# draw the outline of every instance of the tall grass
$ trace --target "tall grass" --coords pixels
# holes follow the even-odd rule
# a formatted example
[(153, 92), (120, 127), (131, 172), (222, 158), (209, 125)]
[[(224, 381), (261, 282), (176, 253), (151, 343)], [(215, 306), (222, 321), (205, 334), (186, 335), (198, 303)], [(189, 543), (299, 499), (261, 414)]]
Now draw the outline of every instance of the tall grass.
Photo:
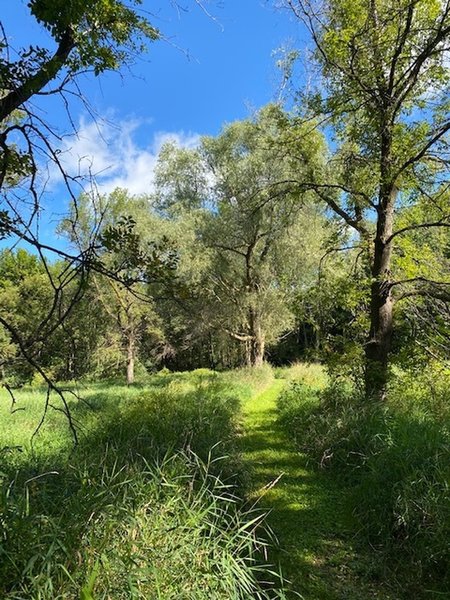
[(280, 421), (301, 448), (319, 468), (328, 468), (343, 484), (343, 490), (358, 522), (360, 537), (368, 541), (376, 551), (373, 557), (381, 558), (383, 567), (399, 580), (407, 595), (419, 598), (448, 591), (450, 584), (449, 542), (450, 537), (450, 423), (448, 407), (450, 399), (448, 382), (434, 383), (433, 389), (427, 386), (426, 375), (420, 378), (397, 373), (397, 379), (391, 387), (388, 403), (384, 406), (366, 404), (349, 383), (332, 384), (323, 392), (302, 382), (294, 382), (280, 398), (278, 407)]
[[(80, 598), (87, 600), (131, 598), (142, 599), (246, 599), (283, 597), (264, 563), (265, 542), (260, 540), (262, 515), (246, 510), (235, 494), (229, 475), (234, 471), (233, 445), (240, 390), (212, 372), (195, 372), (190, 375), (160, 375), (149, 381), (149, 386), (135, 388), (96, 386), (83, 392), (90, 405), (72, 403), (73, 413), (83, 432), (80, 446), (74, 450), (62, 415), (54, 412), (31, 446), (24, 443), (21, 453), (13, 450), (1, 454), (0, 539), (0, 597), (7, 599), (59, 600)], [(4, 417), (1, 447), (21, 441), (33, 430), (40, 407), (37, 395), (18, 402), (29, 410)]]
[(319, 363), (313, 363), (297, 362), (285, 367), (278, 367), (274, 370), (275, 374), (275, 377), (284, 379), (290, 382), (301, 382), (315, 389), (321, 389), (325, 387), (328, 381), (327, 373), (323, 365)]
[(4, 499), (3, 513), (10, 511), (3, 553), (2, 590), (4, 598), (35, 598), (50, 600), (79, 597), (80, 590), (88, 590), (92, 598), (160, 598), (165, 600), (185, 598), (204, 598), (231, 599), (269, 597), (258, 582), (264, 572), (259, 551), (263, 548), (256, 532), (262, 516), (240, 511), (238, 501), (227, 486), (211, 473), (210, 466), (191, 453), (170, 454), (151, 464), (142, 457), (128, 455), (126, 460), (117, 461), (117, 447), (109, 446), (96, 468), (87, 463), (72, 466), (71, 472), (60, 474), (64, 479), (63, 490), (59, 479), (57, 491), (51, 477)]
[(274, 369), (267, 363), (259, 367), (247, 367), (236, 369), (222, 373), (220, 376), (223, 382), (233, 388), (238, 390), (241, 400), (246, 400), (250, 398), (254, 395), (263, 391), (272, 384), (275, 377)]

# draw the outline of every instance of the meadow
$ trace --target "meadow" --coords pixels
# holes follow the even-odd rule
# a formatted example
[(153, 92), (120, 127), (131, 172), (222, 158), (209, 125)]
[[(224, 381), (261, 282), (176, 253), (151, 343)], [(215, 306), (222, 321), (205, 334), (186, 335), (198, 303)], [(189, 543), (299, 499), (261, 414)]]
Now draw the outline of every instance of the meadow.
[(136, 598), (187, 599), (274, 598), (283, 596), (268, 580), (264, 562), (264, 539), (260, 535), (261, 511), (247, 509), (236, 495), (237, 457), (233, 442), (238, 432), (239, 403), (269, 381), (272, 375), (265, 368), (259, 374), (242, 371), (221, 376), (204, 369), (185, 374), (162, 373), (132, 387), (104, 383), (90, 384), (76, 391), (83, 401), (71, 397), (70, 408), (79, 433), (79, 442), (76, 448), (66, 417), (51, 407), (39, 432), (33, 436), (42, 415), (45, 395), (40, 389), (25, 389), (19, 393), (12, 412), (4, 402), (1, 409), (1, 494), (0, 517), (1, 535), (0, 596), (5, 599)]
[(39, 387), (24, 388), (16, 395), (16, 404), (2, 403), (0, 411), (1, 534), (0, 598), (20, 600), (153, 598), (164, 600), (249, 599), (362, 600), (438, 599), (447, 596), (450, 528), (448, 374), (430, 372), (419, 380), (398, 372), (386, 406), (365, 407), (350, 380), (332, 380), (320, 364), (299, 364), (283, 368), (242, 369), (220, 373), (204, 369), (181, 373), (162, 371), (130, 387), (111, 382), (67, 386), (71, 412), (80, 438), (76, 446), (68, 422), (54, 399), (37, 434), (46, 396)]

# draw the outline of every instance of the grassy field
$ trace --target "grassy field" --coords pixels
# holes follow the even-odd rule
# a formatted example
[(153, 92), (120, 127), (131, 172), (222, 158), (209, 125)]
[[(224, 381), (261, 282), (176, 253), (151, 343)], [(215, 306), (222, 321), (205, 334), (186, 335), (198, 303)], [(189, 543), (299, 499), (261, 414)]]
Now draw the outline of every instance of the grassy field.
[(267, 580), (263, 559), (264, 543), (259, 540), (261, 513), (247, 510), (235, 495), (234, 475), (238, 469), (235, 441), (238, 429), (239, 404), (272, 380), (271, 372), (263, 368), (259, 373), (229, 373), (222, 376), (203, 370), (185, 374), (157, 374), (146, 383), (128, 388), (119, 385), (97, 384), (78, 390), (84, 401), (70, 399), (70, 408), (79, 432), (79, 445), (75, 448), (65, 415), (51, 408), (38, 434), (32, 437), (42, 413), (45, 396), (39, 389), (19, 392), (12, 415), (5, 402), (1, 408), (0, 583), (0, 598), (51, 600), (75, 598), (86, 600), (131, 598), (180, 599), (224, 599), (283, 598), (282, 592), (259, 580)]
[(77, 447), (56, 397), (37, 435), (46, 395), (39, 389), (20, 390), (13, 408), (5, 398), (0, 407), (0, 597), (6, 600), (97, 600), (101, 599), (226, 600), (301, 598), (308, 600), (399, 600), (405, 598), (437, 599), (448, 597), (445, 585), (449, 525), (448, 480), (448, 383), (434, 381), (434, 397), (426, 393), (424, 382), (399, 382), (381, 416), (364, 413), (350, 386), (332, 387), (320, 365), (295, 365), (289, 368), (233, 371), (221, 374), (202, 369), (188, 373), (161, 373), (131, 387), (109, 383), (89, 384), (74, 390), (83, 400), (67, 395), (80, 440)]

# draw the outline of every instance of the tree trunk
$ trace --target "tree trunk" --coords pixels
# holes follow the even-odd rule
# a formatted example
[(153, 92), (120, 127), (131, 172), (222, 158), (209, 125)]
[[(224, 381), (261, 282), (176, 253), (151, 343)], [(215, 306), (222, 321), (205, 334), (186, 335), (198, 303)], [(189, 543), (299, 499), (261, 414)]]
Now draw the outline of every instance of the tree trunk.
[(386, 391), (388, 380), (388, 360), (391, 347), (393, 323), (393, 301), (390, 290), (386, 283), (387, 282), (377, 281), (372, 284), (371, 293), (370, 318), (371, 318), (370, 333), (369, 339), (366, 345), (365, 354), (366, 359), (365, 370), (365, 380), (366, 398), (371, 399), (384, 400), (386, 395)]
[(134, 383), (134, 377), (135, 355), (135, 350), (134, 335), (130, 334), (127, 341), (127, 385), (130, 385)]
[[(385, 399), (388, 380), (388, 361), (391, 348), (393, 327), (393, 307), (394, 303), (392, 295), (391, 265), (392, 243), (390, 239), (393, 231), (394, 208), (397, 196), (397, 188), (385, 175), (384, 180), (389, 182), (381, 184), (376, 233), (374, 243), (374, 252), (372, 266), (372, 278), (370, 308), (370, 328), (369, 337), (365, 349), (365, 390), (367, 399), (381, 400)], [(388, 163), (389, 151), (383, 162)]]
[(217, 365), (216, 361), (214, 345), (212, 334), (210, 332), (209, 337), (209, 357), (210, 369), (215, 370)]
[(251, 366), (256, 367), (262, 366), (264, 359), (265, 343), (264, 338), (260, 335), (251, 340)]
[(261, 326), (260, 318), (258, 313), (255, 309), (251, 308), (249, 312), (249, 326), (251, 338), (249, 345), (249, 366), (256, 367), (263, 365), (265, 346), (265, 341)]
[(246, 340), (245, 343), (245, 363), (247, 367), (251, 367), (252, 365), (252, 359), (251, 346), (252, 342), (250, 340)]

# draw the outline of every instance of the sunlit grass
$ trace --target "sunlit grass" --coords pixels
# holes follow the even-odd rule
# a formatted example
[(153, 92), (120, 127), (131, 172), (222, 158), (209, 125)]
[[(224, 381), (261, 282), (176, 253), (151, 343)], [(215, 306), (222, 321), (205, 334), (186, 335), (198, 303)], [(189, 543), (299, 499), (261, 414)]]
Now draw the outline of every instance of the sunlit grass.
[[(448, 542), (450, 534), (448, 469), (449, 461), (448, 381), (435, 376), (430, 387), (427, 375), (397, 373), (392, 382), (388, 400), (383, 404), (367, 404), (350, 382), (336, 381), (325, 390), (320, 390), (303, 380), (291, 383), (278, 401), (279, 422), (291, 442), (298, 450), (313, 479), (321, 483), (330, 500), (323, 504), (321, 519), (325, 524), (329, 507), (337, 526), (328, 531), (335, 531), (344, 514), (350, 515), (348, 532), (354, 534), (342, 548), (343, 552), (333, 552), (341, 567), (346, 566), (348, 575), (349, 551), (358, 550), (351, 561), (369, 582), (384, 581), (394, 598), (426, 598), (441, 597), (448, 588)], [(319, 506), (321, 494), (317, 489), (310, 498)], [(334, 500), (330, 495), (334, 489), (336, 493)], [(381, 598), (389, 597), (385, 590)]]
[(354, 525), (352, 516), (345, 505), (345, 497), (340, 486), (313, 468), (306, 455), (298, 452), (296, 446), (286, 435), (279, 423), (276, 402), (281, 392), (292, 380), (300, 378), (322, 389), (326, 381), (324, 369), (319, 365), (305, 365), (299, 364), (291, 369), (277, 370), (277, 378), (270, 388), (244, 403), (245, 431), (241, 441), (244, 464), (249, 472), (248, 495), (259, 507), (270, 511), (267, 520), (279, 542), (271, 552), (271, 559), (280, 564), (284, 575), (290, 582), (290, 597), (295, 598), (299, 593), (307, 600), (345, 600), (394, 599), (382, 585), (370, 583), (370, 578), (364, 576), (371, 567), (370, 558), (354, 546)]
[(79, 445), (75, 448), (65, 415), (50, 409), (40, 432), (30, 441), (42, 414), (45, 394), (43, 390), (23, 390), (18, 393), (14, 414), (5, 403), (0, 412), (1, 482), (0, 511), (0, 597), (7, 599), (33, 599), (38, 600), (124, 598), (174, 600), (252, 600), (256, 598), (283, 598), (283, 592), (267, 581), (274, 578), (264, 564), (264, 544), (260, 539), (262, 512), (246, 509), (235, 495), (234, 478), (239, 467), (235, 447), (240, 398), (250, 396), (261, 380), (257, 373), (245, 374), (240, 381), (239, 372), (224, 376), (205, 370), (185, 374), (166, 373), (152, 377), (145, 383), (130, 387), (108, 383), (90, 384), (77, 390), (83, 400), (70, 399), (70, 407), (79, 431)]
[(323, 389), (326, 385), (328, 381), (328, 376), (325, 367), (319, 363), (307, 363), (297, 362), (287, 367), (280, 367), (275, 370), (276, 376), (289, 382), (294, 381), (301, 381), (317, 389)]

